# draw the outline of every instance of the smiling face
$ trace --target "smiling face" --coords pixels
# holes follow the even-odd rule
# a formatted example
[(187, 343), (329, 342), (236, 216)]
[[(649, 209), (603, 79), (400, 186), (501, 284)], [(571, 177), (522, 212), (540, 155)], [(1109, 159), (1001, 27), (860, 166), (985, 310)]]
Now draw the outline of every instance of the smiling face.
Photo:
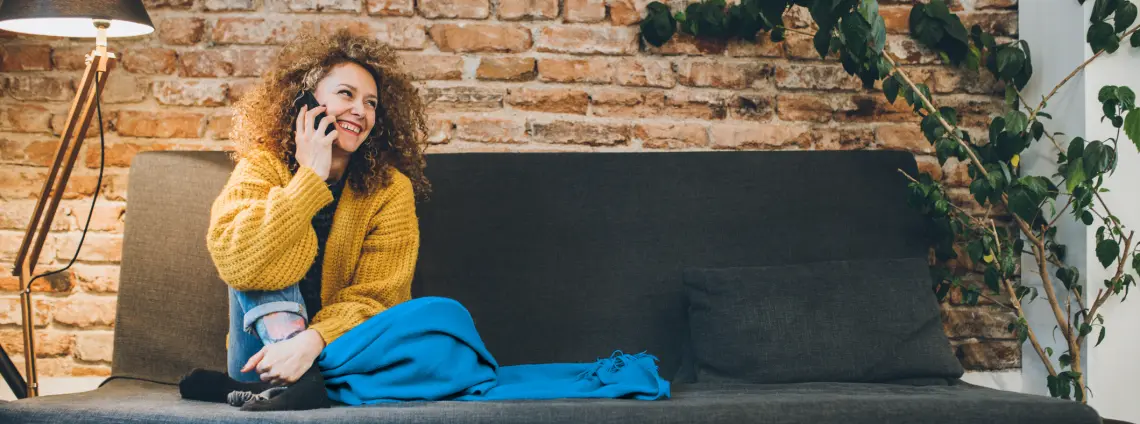
[(355, 152), (367, 138), (375, 123), (378, 104), (377, 85), (371, 74), (361, 65), (351, 62), (346, 62), (334, 66), (325, 77), (320, 80), (313, 91), (318, 103), (327, 106), (326, 113), (336, 119), (335, 127), (338, 133), (334, 146), (348, 153)]

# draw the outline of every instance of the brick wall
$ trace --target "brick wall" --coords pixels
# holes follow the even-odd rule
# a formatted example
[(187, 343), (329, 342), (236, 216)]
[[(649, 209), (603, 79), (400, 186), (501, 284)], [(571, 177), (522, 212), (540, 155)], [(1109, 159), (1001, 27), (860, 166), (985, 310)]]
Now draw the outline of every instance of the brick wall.
[[(300, 33), (344, 27), (382, 39), (401, 50), (431, 105), (431, 152), (615, 151), (797, 149), (899, 149), (915, 153), (922, 168), (949, 183), (959, 204), (981, 213), (968, 194), (965, 168), (952, 160), (941, 169), (903, 101), (888, 105), (879, 92), (865, 91), (833, 61), (820, 61), (807, 37), (794, 35), (784, 42), (709, 44), (681, 36), (659, 49), (639, 42), (637, 24), (647, 0), (214, 0), (148, 0), (147, 7), (158, 29), (155, 35), (111, 42), (122, 58), (104, 93), (108, 170), (85, 246), (72, 272), (35, 284), (41, 376), (102, 376), (108, 374), (130, 159), (139, 151), (169, 149), (224, 149), (228, 146), (229, 108), (285, 43)], [(90, 41), (0, 35), (0, 263), (11, 263), (50, 162)], [(957, 106), (976, 138), (985, 138), (985, 116), (1001, 111), (1000, 89), (989, 79), (945, 68), (907, 37), (907, 1), (889, 0), (881, 7), (890, 31), (889, 48), (906, 63), (911, 75), (930, 84), (938, 101)], [(1012, 318), (995, 305), (970, 307), (954, 303), (944, 307), (946, 327), (964, 364), (971, 369), (1019, 368), (1020, 348), (1005, 326)], [(40, 270), (58, 268), (71, 258), (95, 187), (99, 153), (93, 128), (46, 245)], [(955, 6), (969, 26), (976, 23), (1003, 37), (1016, 36), (1016, 0), (966, 0)], [(0, 269), (0, 343), (22, 363), (17, 280)], [(788, 24), (803, 28), (810, 20), (805, 10), (790, 11)]]

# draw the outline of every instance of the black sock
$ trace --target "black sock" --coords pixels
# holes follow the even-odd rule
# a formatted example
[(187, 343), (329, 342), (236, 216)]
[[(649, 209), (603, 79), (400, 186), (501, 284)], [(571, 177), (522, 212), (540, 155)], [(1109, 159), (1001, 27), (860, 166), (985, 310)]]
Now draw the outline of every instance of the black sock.
[(249, 400), (242, 405), (241, 410), (246, 411), (272, 411), (295, 410), (306, 410), (332, 407), (328, 397), (323, 378), (321, 375), (316, 361), (314, 361), (310, 368), (301, 376), (299, 380), (280, 393), (267, 400), (257, 399)]
[(226, 403), (228, 394), (234, 391), (248, 391), (258, 393), (273, 387), (268, 383), (262, 382), (242, 382), (234, 380), (226, 374), (219, 371), (200, 369), (195, 369), (183, 377), (179, 383), (179, 387), (182, 398), (187, 399), (211, 402)]

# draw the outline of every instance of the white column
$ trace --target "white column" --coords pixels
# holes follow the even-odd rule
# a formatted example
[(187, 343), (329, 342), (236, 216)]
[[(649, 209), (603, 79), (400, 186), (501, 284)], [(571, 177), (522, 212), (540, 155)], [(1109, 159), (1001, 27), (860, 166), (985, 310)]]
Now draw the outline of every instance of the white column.
[[(1093, 343), (1082, 346), (1084, 357), (1083, 367), (1091, 395), (1089, 402), (1103, 417), (1140, 422), (1140, 333), (1140, 300), (1134, 299), (1121, 304), (1116, 297), (1102, 308), (1108, 330), (1105, 341), (1098, 347), (1094, 347), (1096, 333), (1089, 337)], [(1019, 6), (1019, 34), (1032, 48), (1034, 75), (1023, 91), (1024, 97), (1034, 105), (1073, 70), (1093, 54), (1085, 39), (1094, 0), (1086, 1), (1083, 7), (1076, 1), (1022, 0)], [(1046, 110), (1055, 119), (1043, 120), (1048, 131), (1066, 133), (1057, 140), (1066, 148), (1069, 138), (1080, 135), (1087, 140), (1104, 140), (1117, 134), (1109, 122), (1101, 122), (1102, 111), (1096, 95), (1103, 85), (1126, 85), (1140, 90), (1140, 53), (1125, 40), (1117, 52), (1098, 59), (1071, 80), (1049, 100)], [(1130, 141), (1121, 141), (1118, 151), (1120, 161), (1115, 174), (1106, 178), (1105, 187), (1112, 191), (1101, 194), (1109, 207), (1125, 225), (1140, 230), (1140, 154)], [(1060, 220), (1056, 240), (1067, 246), (1066, 263), (1079, 268), (1087, 299), (1093, 297), (1110, 273), (1101, 266), (1095, 255), (1095, 232), (1099, 222), (1090, 227), (1073, 220), (1068, 212)], [(1055, 343), (1052, 331), (1056, 323), (1053, 313), (1045, 301), (1040, 279), (1036, 272), (1036, 260), (1030, 255), (1022, 255), (1022, 277), (1025, 284), (1038, 288), (1042, 297), (1027, 307), (1028, 318), (1042, 344), (1054, 348), (1054, 359), (1067, 349), (1058, 331)], [(1022, 156), (1023, 175), (1052, 175), (1056, 170), (1056, 148), (1045, 137)], [(1047, 395), (1044, 366), (1028, 343), (1023, 349), (1023, 391)], [(1056, 280), (1054, 267), (1049, 267), (1050, 275)], [(1056, 208), (1062, 207), (1067, 198), (1062, 198)], [(1065, 289), (1057, 283), (1059, 294)]]

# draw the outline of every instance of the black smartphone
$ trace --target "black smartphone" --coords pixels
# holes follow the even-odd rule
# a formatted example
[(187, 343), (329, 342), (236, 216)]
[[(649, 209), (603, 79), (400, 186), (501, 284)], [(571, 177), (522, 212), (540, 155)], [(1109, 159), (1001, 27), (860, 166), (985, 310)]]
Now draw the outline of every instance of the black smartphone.
[[(308, 111), (320, 106), (320, 105), (312, 92), (305, 90), (300, 90), (293, 101), (293, 115), (295, 118), (303, 106), (308, 105)], [(318, 129), (320, 125), (320, 121), (326, 116), (326, 112), (321, 112), (314, 118), (314, 129)], [(325, 135), (327, 135), (337, 130), (335, 129), (335, 122), (326, 127)]]

